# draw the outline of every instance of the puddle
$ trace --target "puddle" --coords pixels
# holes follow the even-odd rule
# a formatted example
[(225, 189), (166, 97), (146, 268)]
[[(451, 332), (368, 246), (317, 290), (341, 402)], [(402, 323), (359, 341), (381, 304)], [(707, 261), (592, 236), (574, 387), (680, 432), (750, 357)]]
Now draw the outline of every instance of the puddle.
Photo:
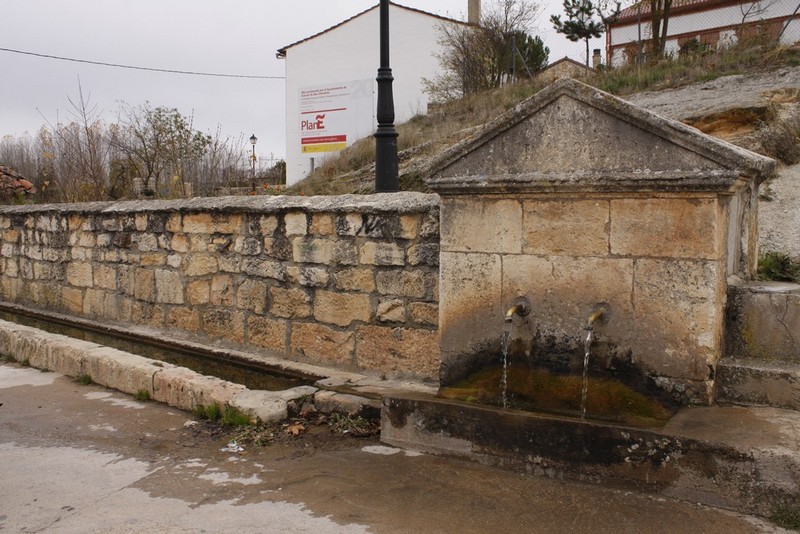
[(14, 366), (0, 365), (0, 389), (22, 386), (43, 386), (52, 384), (58, 376), (56, 373), (47, 372), (43, 372), (37, 369), (12, 367)]
[(113, 394), (105, 392), (90, 392), (83, 395), (87, 400), (98, 400), (109, 403), (115, 406), (131, 409), (141, 410), (145, 408), (144, 403), (139, 402), (120, 397), (115, 397)]
[(417, 451), (400, 449), (392, 447), (376, 445), (369, 446), (366, 446), (361, 449), (364, 452), (371, 454), (386, 456), (390, 456), (402, 453), (408, 457), (416, 457), (423, 456), (423, 453)]

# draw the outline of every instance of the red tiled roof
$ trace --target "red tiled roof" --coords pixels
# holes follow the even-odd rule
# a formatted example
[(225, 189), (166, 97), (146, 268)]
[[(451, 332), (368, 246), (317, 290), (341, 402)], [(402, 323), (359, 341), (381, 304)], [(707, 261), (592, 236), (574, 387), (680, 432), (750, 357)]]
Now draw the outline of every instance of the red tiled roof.
[[(380, 4), (376, 5), (361, 12), (333, 26), (315, 34), (278, 49), (276, 57), (281, 59), (286, 57), (286, 51), (290, 48), (320, 36), (346, 24), (354, 19), (359, 17), (370, 11), (378, 8)], [(428, 16), (448, 22), (452, 22), (460, 24), (467, 24), (466, 22), (460, 21), (421, 10), (401, 5), (394, 2), (389, 2), (396, 7)]]
[(26, 179), (14, 170), (4, 166), (0, 166), (0, 194), (5, 193), (16, 193), (21, 192), (31, 194), (36, 192), (36, 189), (31, 182)]
[[(743, 2), (740, 0), (673, 0), (670, 10), (672, 14), (678, 11), (692, 11), (712, 7), (728, 5), (737, 5)], [(650, 0), (642, 0), (626, 8), (621, 11), (616, 21), (611, 24), (611, 26), (618, 25), (624, 22), (629, 22), (636, 19), (638, 16), (649, 17), (651, 8)]]

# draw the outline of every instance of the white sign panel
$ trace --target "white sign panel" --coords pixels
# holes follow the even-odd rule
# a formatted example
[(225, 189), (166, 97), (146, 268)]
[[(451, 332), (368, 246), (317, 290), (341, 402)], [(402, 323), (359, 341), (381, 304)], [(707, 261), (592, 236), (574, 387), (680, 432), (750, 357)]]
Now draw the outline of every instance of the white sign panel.
[(361, 80), (349, 82), (304, 88), (300, 90), (299, 111), (301, 153), (309, 155), (339, 151), (352, 144), (358, 139), (370, 134), (374, 129), (373, 122), (373, 80)]

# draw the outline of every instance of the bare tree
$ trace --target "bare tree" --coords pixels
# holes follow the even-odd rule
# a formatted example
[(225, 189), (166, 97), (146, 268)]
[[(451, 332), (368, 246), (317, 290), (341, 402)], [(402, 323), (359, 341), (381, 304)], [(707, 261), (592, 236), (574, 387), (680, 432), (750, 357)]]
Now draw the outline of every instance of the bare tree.
[(668, 34), (668, 29), (670, 13), (673, 0), (649, 0), (650, 6), (651, 28), (651, 55), (655, 58), (663, 57), (666, 47), (666, 42)]
[(779, 0), (760, 0), (749, 3), (742, 3), (738, 5), (741, 16), (741, 21), (740, 25), (743, 26), (749, 22), (763, 17), (763, 15)]
[(193, 128), (191, 116), (187, 117), (174, 108), (122, 105), (117, 123), (106, 124), (79, 85), (78, 98), (68, 98), (70, 105), (66, 120), (47, 121), (34, 138), (28, 135), (17, 137), (7, 136), (0, 140), (0, 164), (13, 168), (31, 179), (39, 191), (37, 199), (45, 201), (71, 202), (131, 198), (143, 194), (162, 197), (183, 197), (197, 193), (214, 194), (223, 186), (238, 182), (244, 174), (249, 176), (249, 167), (242, 149), (246, 142), (241, 135), (238, 141), (222, 137), (219, 128), (214, 136), (199, 132)]
[[(520, 36), (526, 36), (541, 10), (539, 3), (528, 0), (497, 0), (485, 10), (478, 27), (464, 25), (444, 24), (440, 25), (440, 38), (441, 52), (438, 56), (442, 72), (434, 78), (423, 80), (426, 90), (434, 101), (444, 101), (496, 87), (513, 79), (520, 56), (517, 46), (520, 42), (528, 42)], [(530, 71), (537, 66), (526, 66)], [(543, 45), (540, 39), (537, 44)]]
[(127, 166), (142, 182), (144, 193), (151, 196), (185, 196), (184, 182), (189, 168), (202, 158), (211, 142), (211, 137), (193, 129), (191, 118), (184, 117), (176, 108), (152, 107), (148, 103), (138, 107), (125, 106), (123, 110), (121, 120), (111, 139), (114, 147), (124, 158)]
[(77, 100), (69, 98), (68, 121), (64, 122), (48, 123), (47, 134), (40, 132), (39, 140), (46, 155), (42, 155), (41, 165), (50, 172), (49, 187), (57, 189), (61, 201), (72, 202), (107, 199), (108, 144), (105, 139), (105, 127), (100, 118), (100, 111), (89, 103), (89, 95), (85, 96), (79, 82), (79, 96)]

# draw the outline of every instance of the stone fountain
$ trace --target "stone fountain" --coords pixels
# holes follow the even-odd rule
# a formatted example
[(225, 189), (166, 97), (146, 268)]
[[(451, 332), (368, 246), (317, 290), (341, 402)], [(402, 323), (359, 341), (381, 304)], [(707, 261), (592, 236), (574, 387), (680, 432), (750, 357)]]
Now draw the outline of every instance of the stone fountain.
[[(691, 127), (661, 117), (582, 83), (566, 79), (556, 82), (441, 155), (427, 184), (441, 196), (440, 315), (440, 394), (437, 398), (409, 395), (390, 396), (384, 400), (382, 439), (390, 444), (458, 455), (553, 475), (567, 471), (584, 480), (625, 481), (624, 487), (669, 487), (710, 455), (737, 465), (729, 471), (743, 476), (752, 466), (705, 442), (664, 432), (654, 426), (615, 423), (487, 406), (464, 384), (484, 368), (498, 365), (504, 331), (518, 342), (516, 359), (544, 363), (555, 374), (569, 374), (582, 366), (587, 318), (592, 325), (592, 375), (601, 379), (620, 379), (637, 394), (654, 398), (672, 411), (691, 405), (710, 405), (714, 402), (716, 369), (722, 355), (728, 285), (752, 279), (757, 267), (757, 186), (774, 172), (774, 161), (705, 135)], [(531, 303), (524, 318), (514, 313), (520, 297)], [(741, 497), (753, 488), (737, 488)]]

